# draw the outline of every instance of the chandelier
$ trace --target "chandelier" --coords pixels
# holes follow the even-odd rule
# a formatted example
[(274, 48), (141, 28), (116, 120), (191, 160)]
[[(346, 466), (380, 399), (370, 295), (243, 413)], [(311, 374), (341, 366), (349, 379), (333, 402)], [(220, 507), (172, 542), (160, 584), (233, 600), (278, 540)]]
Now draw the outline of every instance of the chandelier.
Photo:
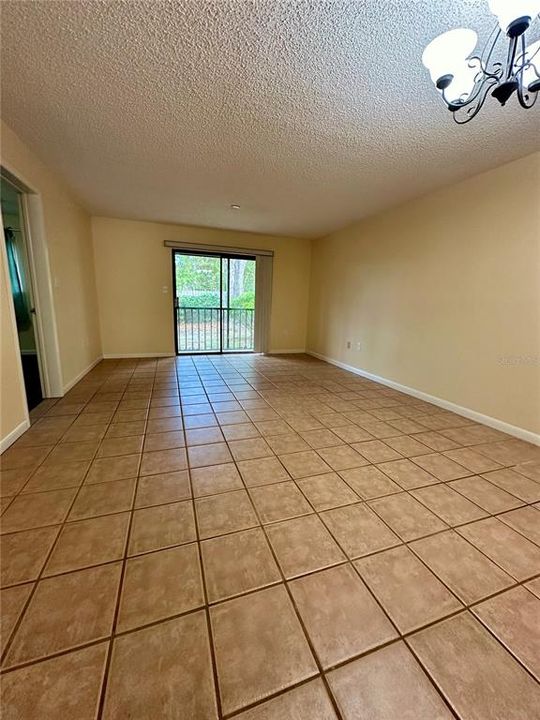
[(538, 22), (540, 11), (540, 0), (488, 0), (489, 8), (498, 20), (482, 52), (475, 54), (477, 34), (474, 30), (461, 28), (448, 31), (434, 39), (424, 50), (422, 61), (449, 110), (458, 124), (463, 124), (473, 119), (480, 112), (489, 93), (504, 106), (514, 93), (523, 108), (528, 109), (534, 105), (540, 90), (540, 40), (527, 44), (526, 37)]

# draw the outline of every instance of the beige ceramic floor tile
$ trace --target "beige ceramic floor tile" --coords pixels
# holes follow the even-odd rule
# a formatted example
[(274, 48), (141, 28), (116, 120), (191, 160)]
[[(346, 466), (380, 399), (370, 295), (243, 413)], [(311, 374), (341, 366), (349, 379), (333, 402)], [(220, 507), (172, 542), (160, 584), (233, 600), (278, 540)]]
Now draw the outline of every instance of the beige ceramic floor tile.
[(0, 541), (0, 578), (2, 587), (33, 580), (37, 578), (44, 565), (50, 550), (60, 530), (60, 525), (4, 535)]
[(498, 642), (467, 612), (423, 630), (409, 639), (410, 644), (422, 663), (460, 717), (496, 720), (530, 720), (540, 717), (540, 687)]
[(252, 438), (248, 439), (229, 441), (229, 447), (233, 456), (236, 461), (249, 460), (273, 456), (273, 451), (263, 438)]
[(518, 465), (512, 468), (515, 471), (537, 482), (540, 482), (540, 460), (532, 460)]
[(86, 486), (82, 487), (67, 518), (71, 521), (127, 511), (131, 509), (135, 488), (135, 479), (129, 479)]
[(72, 461), (64, 463), (52, 465), (45, 463), (37, 469), (25, 486), (22, 491), (23, 494), (67, 488), (77, 487), (81, 485), (88, 470), (89, 466), (89, 461), (83, 460), (81, 461)]
[(97, 459), (93, 461), (85, 481), (86, 484), (100, 483), (105, 482), (136, 477), (138, 473), (141, 455), (131, 455), (118, 457)]
[(450, 526), (454, 526), (480, 519), (486, 517), (487, 513), (469, 500), (454, 490), (447, 484), (440, 483), (440, 484), (418, 489), (410, 492), (413, 496)]
[(358, 502), (360, 498), (335, 472), (306, 478), (298, 481), (298, 485), (313, 507), (318, 511), (329, 509), (340, 506)]
[(369, 465), (368, 461), (358, 452), (351, 447), (346, 445), (338, 446), (319, 450), (318, 453), (323, 459), (333, 470), (340, 471), (362, 466)]
[(429, 510), (407, 493), (400, 493), (373, 500), (368, 503), (382, 519), (406, 542), (446, 529), (447, 525)]
[(515, 530), (519, 532), (533, 542), (540, 546), (540, 511), (533, 506), (528, 506), (498, 515), (498, 519), (511, 527)]
[(313, 475), (326, 473), (332, 470), (314, 450), (299, 452), (279, 456), (279, 458), (291, 476), (295, 479), (306, 477)]
[(513, 584), (513, 579), (473, 546), (453, 531), (448, 531), (411, 543), (410, 547), (430, 568), (464, 603), (469, 604), (496, 593)]
[(540, 484), (524, 476), (509, 469), (502, 469), (491, 472), (482, 474), (485, 479), (525, 502), (532, 503), (540, 501)]
[(176, 472), (140, 477), (138, 483), (135, 503), (135, 507), (143, 507), (174, 502), (191, 498), (191, 494), (188, 471), (176, 471)]
[(410, 652), (402, 642), (397, 642), (331, 672), (327, 676), (330, 687), (335, 697), (344, 720), (416, 720), (452, 720), (453, 716)]
[(186, 469), (187, 465), (186, 452), (184, 448), (171, 449), (152, 452), (143, 452), (140, 471), (140, 475), (147, 475), (158, 474)]
[(335, 446), (344, 445), (343, 440), (330, 430), (326, 428), (323, 429), (313, 430), (302, 432), (300, 434), (302, 438), (306, 441), (311, 448), (316, 449), (328, 448)]
[(244, 486), (235, 464), (233, 463), (227, 463), (199, 468), (195, 468), (190, 471), (194, 497), (199, 497), (217, 494), (238, 489), (243, 489)]
[(497, 513), (512, 509), (523, 505), (523, 502), (479, 476), (461, 479), (449, 484), (450, 487), (456, 490), (489, 513)]
[(391, 437), (386, 438), (385, 442), (391, 447), (405, 457), (413, 457), (431, 453), (432, 449), (420, 442), (415, 438), (404, 435), (405, 436)]
[(357, 504), (327, 511), (321, 514), (321, 518), (339, 544), (351, 559), (359, 557), (401, 544), (401, 540), (387, 527), (373, 511), (364, 504)]
[(121, 718), (146, 718), (150, 715), (161, 720), (177, 720), (180, 707), (185, 717), (195, 720), (217, 720), (217, 713), (206, 619), (205, 614), (201, 611), (128, 634), (118, 638), (114, 642), (109, 679), (103, 716), (107, 720), (117, 720)]
[(415, 457), (413, 461), (432, 475), (440, 480), (445, 482), (470, 475), (471, 472), (449, 458), (441, 454), (435, 453), (432, 454)]
[(289, 432), (290, 433), (277, 436), (270, 436), (265, 438), (276, 455), (282, 455), (309, 450), (309, 445), (303, 440), (301, 436), (295, 433)]
[(76, 489), (66, 489), (20, 496), (16, 497), (2, 516), (1, 534), (57, 524), (64, 520), (76, 493)]
[(133, 436), (118, 438), (109, 438), (102, 441), (97, 452), (97, 457), (99, 458), (137, 454), (143, 451), (142, 450), (144, 436)]
[(540, 682), (540, 599), (523, 587), (516, 587), (476, 606), (471, 610), (530, 671)]
[(201, 550), (209, 602), (215, 602), (280, 581), (281, 576), (264, 535), (261, 529), (257, 528), (208, 540), (201, 542)]
[(515, 531), (510, 527), (495, 518), (488, 518), (459, 528), (458, 532), (462, 535), (504, 570), (519, 581), (528, 579), (535, 575), (540, 573), (540, 548)]
[(185, 446), (184, 434), (182, 430), (176, 430), (174, 431), (165, 432), (148, 435), (145, 437), (144, 448), (144, 453), (149, 452), (180, 448)]
[(108, 643), (100, 643), (93, 646), (63, 655), (7, 673), (3, 678), (1, 699), (4, 720), (53, 720), (73, 718), (80, 720), (95, 720), (97, 712), (107, 653)]
[(397, 637), (397, 633), (377, 604), (358, 575), (349, 564), (340, 566), (326, 570), (291, 581), (290, 586), (295, 602), (323, 668), (327, 668), (387, 642)]
[(276, 483), (291, 480), (290, 476), (276, 457), (270, 457), (239, 461), (238, 467), (244, 482), (247, 487), (253, 487)]
[(280, 585), (275, 587), (263, 590), (213, 606), (210, 611), (221, 699), (224, 713), (230, 713), (318, 673), (316, 666), (285, 588)]
[(398, 484), (401, 488), (406, 490), (431, 485), (439, 482), (436, 478), (407, 459), (402, 459), (379, 464), (377, 467)]
[(315, 679), (284, 693), (236, 716), (240, 720), (281, 720), (290, 719), (299, 720), (303, 718), (315, 720), (338, 720), (332, 705), (321, 679)]
[(514, 439), (510, 439), (500, 442), (488, 443), (476, 446), (474, 449), (489, 458), (505, 466), (515, 465), (539, 459), (539, 448), (523, 441)]
[(193, 446), (188, 448), (188, 452), (190, 467), (200, 467), (221, 464), (231, 462), (232, 458), (226, 443), (215, 443), (207, 445)]
[(2, 454), (0, 462), (2, 471), (11, 469), (26, 468), (32, 469), (37, 467), (50, 453), (52, 446), (38, 447), (24, 447), (20, 445), (14, 445), (7, 450)]
[(415, 438), (417, 439), (434, 451), (441, 452), (459, 448), (460, 444), (442, 434), (432, 431), (423, 431), (415, 434)]
[(124, 554), (129, 521), (129, 513), (116, 514), (65, 524), (62, 529), (57, 542), (44, 570), (44, 576), (60, 573), (121, 559)]
[(242, 423), (240, 424), (223, 426), (221, 430), (222, 430), (224, 436), (227, 441), (254, 438), (259, 437), (260, 433), (257, 427), (252, 423)]
[(21, 615), (22, 611), (34, 585), (33, 582), (4, 589), (0, 591), (0, 652), (3, 653), (8, 642), (12, 631)]
[(117, 629), (120, 632), (137, 627), (200, 607), (204, 604), (204, 598), (197, 543), (163, 550), (132, 558), (127, 561), (120, 605)]
[(463, 606), (411, 551), (401, 546), (362, 559), (354, 563), (363, 578), (402, 634), (410, 632), (459, 610)]
[(251, 498), (258, 513), (263, 523), (269, 523), (311, 513), (314, 511), (293, 481), (289, 481), (276, 484), (250, 488), (250, 492)]
[(402, 488), (376, 467), (371, 465), (364, 467), (341, 471), (339, 474), (358, 495), (364, 499), (372, 499), (397, 492), (401, 492)]
[(120, 578), (121, 562), (48, 578), (39, 583), (16, 633), (6, 659), (6, 665), (12, 665), (43, 657), (62, 650), (66, 650), (91, 641), (107, 637), (111, 631)]
[(0, 470), (0, 497), (7, 497), (15, 495), (24, 487), (33, 471), (28, 468), (16, 468), (9, 470)]
[(364, 457), (371, 463), (380, 463), (388, 461), (397, 460), (402, 458), (401, 454), (388, 446), (388, 445), (380, 440), (373, 440), (358, 443), (354, 443), (353, 447)]
[(279, 562), (285, 577), (290, 578), (343, 562), (347, 559), (321, 521), (316, 515), (310, 515), (274, 524), (267, 527), (266, 532)]
[(499, 464), (479, 453), (475, 452), (473, 448), (461, 448), (459, 449), (449, 450), (443, 453), (447, 457), (469, 470), (474, 474), (482, 473), (497, 469), (501, 467)]
[(186, 543), (196, 540), (196, 532), (192, 501), (184, 501), (178, 503), (174, 503), (136, 510), (133, 514), (133, 518), (128, 550), (128, 554), (132, 555)]
[(209, 427), (186, 429), (186, 442), (188, 446), (216, 443), (224, 441), (224, 437), (220, 428), (215, 426), (211, 426)]
[(540, 578), (538, 578), (534, 580), (527, 583), (526, 583), (525, 587), (527, 587), (536, 597), (540, 598)]
[(195, 499), (195, 507), (200, 536), (203, 539), (256, 526), (259, 522), (246, 490), (240, 490), (202, 498)]

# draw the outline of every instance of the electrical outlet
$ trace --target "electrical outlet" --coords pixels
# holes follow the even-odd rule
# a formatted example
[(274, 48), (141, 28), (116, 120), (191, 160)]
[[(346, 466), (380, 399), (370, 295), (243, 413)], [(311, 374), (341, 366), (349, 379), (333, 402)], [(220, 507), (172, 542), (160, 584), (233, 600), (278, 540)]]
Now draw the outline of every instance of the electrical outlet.
[(346, 347), (347, 349), (351, 349), (351, 342), (350, 340), (346, 342)]
[(361, 342), (359, 341), (357, 341), (356, 345), (356, 349), (357, 351), (361, 351), (362, 349)]

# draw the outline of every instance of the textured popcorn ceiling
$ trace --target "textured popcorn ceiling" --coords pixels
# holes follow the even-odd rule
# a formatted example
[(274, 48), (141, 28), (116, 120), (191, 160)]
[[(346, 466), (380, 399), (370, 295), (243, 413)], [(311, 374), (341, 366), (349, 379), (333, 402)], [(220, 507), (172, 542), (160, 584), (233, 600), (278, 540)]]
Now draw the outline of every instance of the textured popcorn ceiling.
[[(540, 107), (524, 112), (513, 102), (503, 109), (492, 99), (472, 124), (458, 128), (440, 101), (420, 60), (423, 47), (438, 33), (459, 25), (472, 26), (484, 38), (493, 23), (485, 0), (178, 0), (174, 2), (78, 1), (2, 2), (3, 118), (46, 162), (58, 170), (91, 211), (98, 214), (293, 235), (319, 236), (380, 209), (532, 152), (539, 147)], [(230, 210), (230, 203), (241, 204), (241, 211)]]

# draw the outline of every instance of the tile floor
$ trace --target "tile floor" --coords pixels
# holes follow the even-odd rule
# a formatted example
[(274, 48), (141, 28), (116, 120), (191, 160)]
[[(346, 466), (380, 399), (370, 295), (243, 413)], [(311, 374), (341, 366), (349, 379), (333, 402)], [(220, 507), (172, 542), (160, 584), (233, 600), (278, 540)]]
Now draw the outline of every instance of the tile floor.
[(421, 401), (305, 356), (267, 357), (239, 356), (102, 362), (60, 401), (45, 401), (34, 414), (32, 427), (1, 457), (1, 534), (2, 709), (4, 720), (185, 719), (240, 718), (244, 720), (531, 720), (540, 717), (540, 449)]

